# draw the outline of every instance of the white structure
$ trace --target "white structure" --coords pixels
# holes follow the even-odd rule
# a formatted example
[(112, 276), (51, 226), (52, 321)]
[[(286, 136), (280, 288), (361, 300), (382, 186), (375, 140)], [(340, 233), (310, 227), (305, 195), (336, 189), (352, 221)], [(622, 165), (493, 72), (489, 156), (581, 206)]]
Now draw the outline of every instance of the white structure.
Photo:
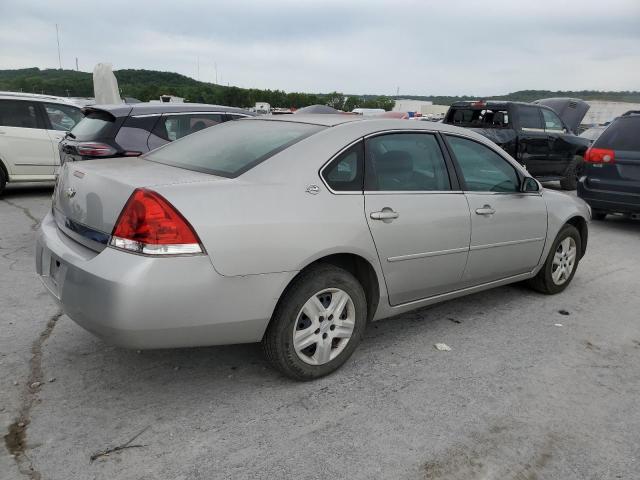
[(109, 104), (115, 104), (122, 103), (120, 96), (117, 80), (112, 70), (112, 65), (108, 63), (99, 63), (94, 67), (93, 76), (93, 81), (95, 102), (102, 105)]
[(449, 107), (445, 105), (435, 105), (430, 101), (426, 101), (406, 99), (400, 99), (396, 100), (392, 111), (405, 112), (414, 112), (423, 116), (438, 117), (443, 117)]
[(585, 101), (590, 105), (590, 108), (586, 114), (582, 122), (583, 125), (598, 125), (608, 122), (630, 110), (640, 110), (640, 104), (636, 103), (606, 101), (594, 100)]
[(254, 107), (254, 111), (258, 114), (269, 114), (271, 111), (271, 106), (269, 103), (263, 102), (256, 102)]
[(375, 108), (356, 108), (352, 110), (352, 113), (354, 113), (365, 116), (373, 116), (385, 113), (385, 109)]

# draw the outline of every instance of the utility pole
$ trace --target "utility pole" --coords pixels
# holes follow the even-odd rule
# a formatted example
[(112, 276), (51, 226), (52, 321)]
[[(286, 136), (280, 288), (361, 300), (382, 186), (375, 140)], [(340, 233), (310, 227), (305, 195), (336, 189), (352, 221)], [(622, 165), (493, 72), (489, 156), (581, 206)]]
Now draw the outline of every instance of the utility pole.
[(215, 76), (215, 83), (218, 84), (218, 75), (217, 64), (218, 63), (214, 62)]
[(57, 45), (58, 51), (59, 65), (59, 69), (62, 70), (61, 57), (60, 45), (59, 34), (59, 28), (57, 23), (55, 24), (56, 30)]
[(200, 81), (200, 70), (199, 55), (197, 58), (197, 80)]
[(75, 57), (76, 71), (79, 71), (78, 62), (78, 57)]

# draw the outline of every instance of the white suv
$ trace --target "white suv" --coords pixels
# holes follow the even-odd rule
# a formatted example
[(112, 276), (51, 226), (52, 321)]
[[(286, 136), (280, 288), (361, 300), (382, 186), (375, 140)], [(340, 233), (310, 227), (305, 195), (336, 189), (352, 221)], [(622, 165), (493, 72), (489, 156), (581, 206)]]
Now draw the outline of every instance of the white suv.
[(84, 117), (79, 107), (64, 98), (32, 94), (8, 92), (0, 92), (0, 193), (7, 183), (54, 180), (57, 169), (60, 164), (58, 144), (69, 130)]

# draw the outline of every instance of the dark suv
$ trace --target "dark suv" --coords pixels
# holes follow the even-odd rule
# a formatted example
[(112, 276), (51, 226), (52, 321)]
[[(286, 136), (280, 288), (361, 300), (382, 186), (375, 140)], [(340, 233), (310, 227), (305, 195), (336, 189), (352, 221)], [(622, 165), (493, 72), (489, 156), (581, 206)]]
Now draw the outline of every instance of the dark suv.
[(594, 219), (604, 219), (607, 213), (640, 213), (640, 111), (636, 112), (632, 111), (616, 118), (596, 140), (586, 154), (584, 174), (579, 181), (577, 193), (582, 198), (592, 207), (592, 215)]
[(83, 109), (85, 116), (59, 144), (61, 162), (113, 157), (137, 156), (202, 129), (227, 121), (255, 115), (251, 112), (237, 108), (203, 104), (177, 103), (138, 103), (87, 107)]

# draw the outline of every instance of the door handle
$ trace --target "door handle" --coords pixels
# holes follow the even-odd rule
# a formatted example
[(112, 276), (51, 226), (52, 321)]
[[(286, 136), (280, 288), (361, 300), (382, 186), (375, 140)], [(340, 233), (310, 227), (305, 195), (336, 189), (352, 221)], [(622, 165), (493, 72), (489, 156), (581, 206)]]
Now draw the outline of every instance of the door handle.
[(481, 208), (475, 209), (475, 213), (479, 215), (489, 216), (494, 214), (496, 212), (495, 211), (490, 205), (486, 204)]
[(399, 214), (387, 206), (380, 211), (370, 213), (370, 218), (374, 220), (381, 220), (387, 223), (399, 217)]

